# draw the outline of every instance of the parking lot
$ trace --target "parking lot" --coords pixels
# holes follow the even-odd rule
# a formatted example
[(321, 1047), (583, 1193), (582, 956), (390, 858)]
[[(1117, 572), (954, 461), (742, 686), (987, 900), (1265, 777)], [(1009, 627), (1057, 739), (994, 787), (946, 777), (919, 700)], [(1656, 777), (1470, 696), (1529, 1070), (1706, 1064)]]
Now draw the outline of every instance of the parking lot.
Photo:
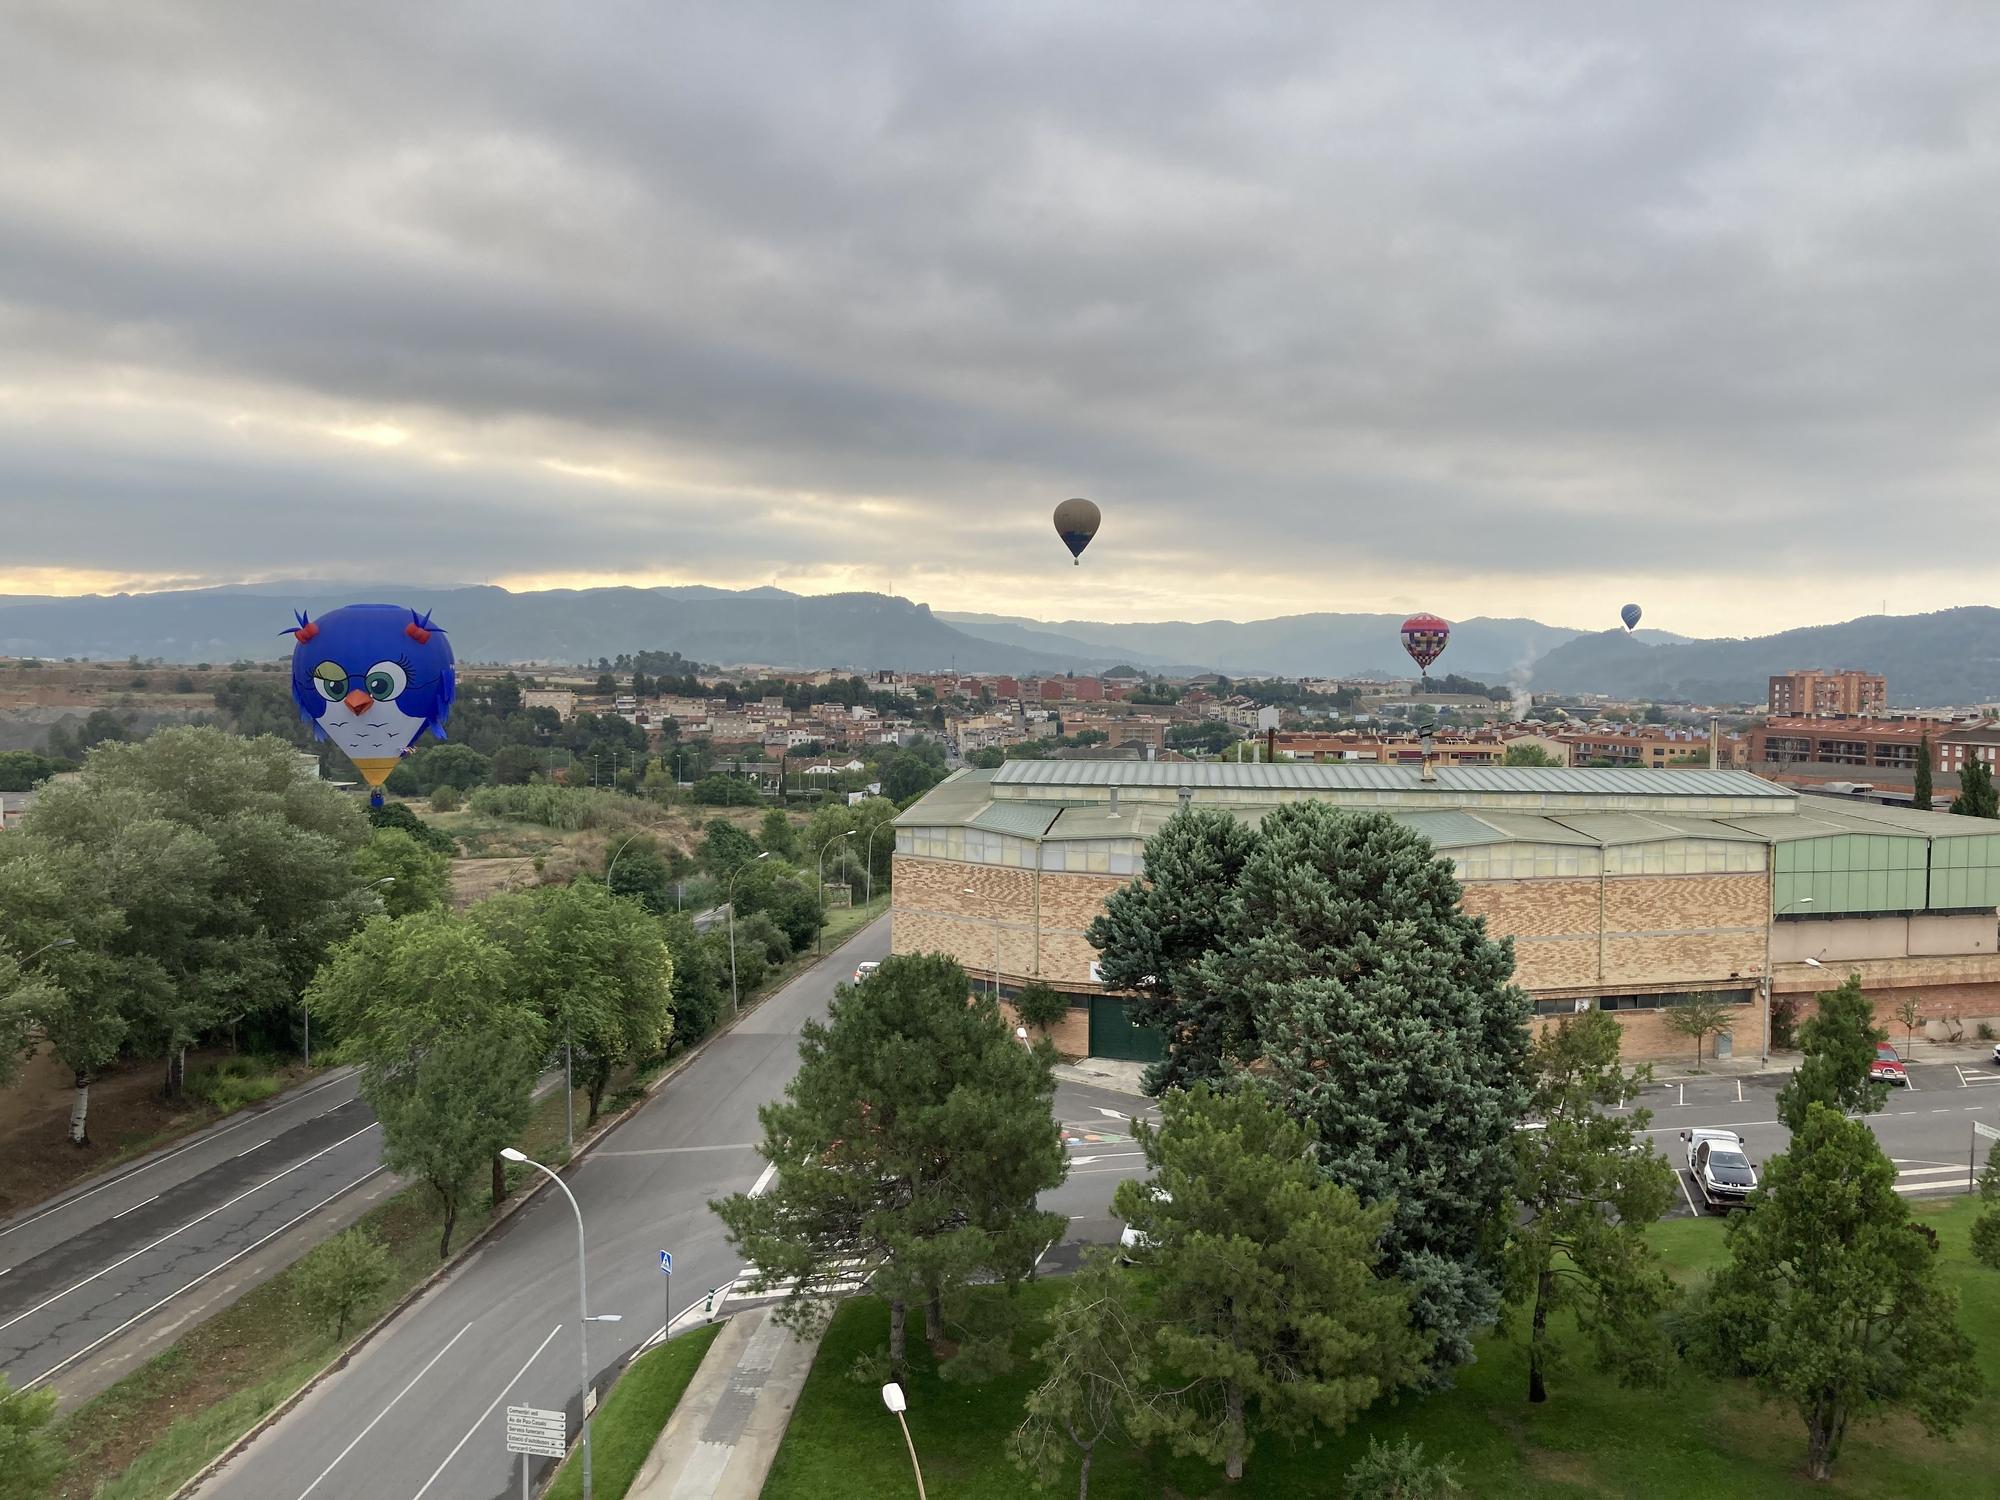
[[(2000, 1068), (1952, 1062), (1907, 1063), (1908, 1086), (1891, 1089), (1885, 1108), (1867, 1118), (1898, 1171), (1897, 1192), (1911, 1195), (1966, 1193), (1986, 1159), (1986, 1141), (1976, 1141), (1971, 1123), (2000, 1124)], [(1647, 1135), (1680, 1175), (1681, 1198), (1669, 1216), (1685, 1217), (1700, 1211), (1701, 1196), (1688, 1171), (1682, 1129), (1731, 1129), (1740, 1134), (1751, 1162), (1758, 1167), (1785, 1147), (1789, 1134), (1776, 1116), (1776, 1096), (1790, 1075), (1766, 1074), (1751, 1076), (1700, 1076), (1656, 1084), (1646, 1089), (1636, 1104), (1653, 1113)]]

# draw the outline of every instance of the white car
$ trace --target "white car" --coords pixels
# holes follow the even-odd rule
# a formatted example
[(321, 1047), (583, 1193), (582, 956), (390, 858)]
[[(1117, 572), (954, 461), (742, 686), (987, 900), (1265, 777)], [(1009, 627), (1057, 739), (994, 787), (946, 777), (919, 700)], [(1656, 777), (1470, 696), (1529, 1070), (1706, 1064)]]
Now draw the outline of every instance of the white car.
[(1759, 1183), (1741, 1136), (1732, 1131), (1716, 1129), (1697, 1129), (1679, 1132), (1688, 1149), (1687, 1168), (1709, 1208), (1723, 1210), (1745, 1207)]
[(859, 964), (854, 972), (853, 983), (857, 985), (861, 984), (879, 969), (880, 965), (879, 961), (864, 961)]
[[(1136, 1264), (1153, 1248), (1153, 1239), (1148, 1235), (1128, 1223), (1122, 1230), (1120, 1241), (1120, 1259), (1127, 1264)], [(1171, 1202), (1171, 1195), (1154, 1186), (1150, 1191), (1158, 1202)]]

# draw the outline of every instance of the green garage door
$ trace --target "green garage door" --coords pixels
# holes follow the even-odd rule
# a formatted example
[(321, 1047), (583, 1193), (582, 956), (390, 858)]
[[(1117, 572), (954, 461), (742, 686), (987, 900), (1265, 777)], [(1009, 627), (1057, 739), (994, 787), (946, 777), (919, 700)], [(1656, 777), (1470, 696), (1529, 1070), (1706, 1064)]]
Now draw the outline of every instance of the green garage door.
[(1163, 1036), (1157, 1030), (1135, 1024), (1129, 1014), (1130, 1001), (1125, 997), (1110, 995), (1091, 996), (1089, 1028), (1090, 1053), (1093, 1057), (1150, 1062), (1164, 1058), (1166, 1048)]

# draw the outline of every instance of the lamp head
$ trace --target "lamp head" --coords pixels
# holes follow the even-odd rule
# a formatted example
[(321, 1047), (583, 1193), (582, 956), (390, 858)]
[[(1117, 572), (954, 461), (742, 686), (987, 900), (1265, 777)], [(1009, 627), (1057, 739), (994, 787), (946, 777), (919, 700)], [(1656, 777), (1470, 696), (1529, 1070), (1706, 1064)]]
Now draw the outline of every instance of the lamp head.
[(510, 1146), (501, 1148), (499, 1153), (502, 1158), (511, 1162), (524, 1163), (529, 1160), (524, 1153)]
[(907, 1402), (903, 1391), (899, 1384), (891, 1382), (882, 1386), (882, 1398), (886, 1407), (891, 1413), (900, 1414), (907, 1410)]

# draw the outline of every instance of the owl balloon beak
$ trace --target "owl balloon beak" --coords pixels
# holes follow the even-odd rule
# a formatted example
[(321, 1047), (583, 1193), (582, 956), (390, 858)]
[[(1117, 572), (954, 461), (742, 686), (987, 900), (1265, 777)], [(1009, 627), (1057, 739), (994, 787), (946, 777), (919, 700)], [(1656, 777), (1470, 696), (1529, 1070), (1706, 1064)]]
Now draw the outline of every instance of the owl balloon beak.
[(357, 716), (367, 713), (374, 705), (376, 700), (368, 693), (360, 689), (354, 689), (341, 701)]

